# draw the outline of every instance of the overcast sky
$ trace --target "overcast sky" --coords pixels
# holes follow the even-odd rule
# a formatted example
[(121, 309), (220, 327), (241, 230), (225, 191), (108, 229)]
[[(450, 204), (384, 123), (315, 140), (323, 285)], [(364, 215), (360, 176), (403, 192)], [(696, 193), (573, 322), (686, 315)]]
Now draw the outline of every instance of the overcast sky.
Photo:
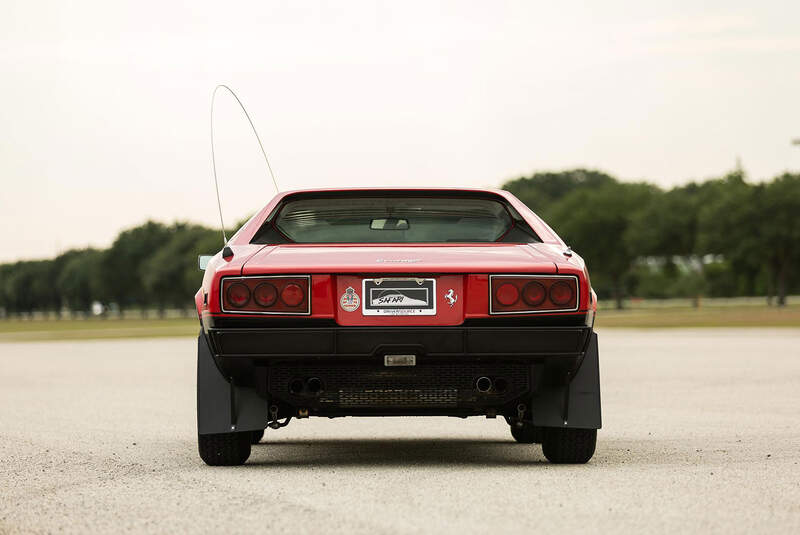
[[(3, 0), (0, 21), (0, 226), (0, 261), (51, 256), (72, 246), (107, 246), (119, 230), (152, 218), (166, 222), (186, 219), (214, 225), (217, 217), (209, 153), (209, 103), (214, 85), (225, 82), (237, 90), (258, 127), (282, 189), (318, 186), (379, 185), (437, 185), (496, 186), (521, 174), (583, 166), (601, 169), (626, 180), (646, 179), (665, 187), (726, 172), (739, 158), (752, 179), (759, 180), (800, 166), (800, 148), (789, 143), (800, 134), (800, 1), (731, 2), (504, 2), (252, 2), (44, 2)], [(230, 98), (222, 94), (217, 109), (217, 156), (226, 218), (231, 222), (258, 209), (275, 194), (247, 125)]]

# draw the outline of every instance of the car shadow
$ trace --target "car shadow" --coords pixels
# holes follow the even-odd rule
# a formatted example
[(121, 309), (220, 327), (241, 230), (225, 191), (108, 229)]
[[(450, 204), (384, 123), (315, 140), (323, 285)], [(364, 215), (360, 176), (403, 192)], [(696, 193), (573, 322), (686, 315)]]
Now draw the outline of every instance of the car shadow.
[(514, 466), (546, 463), (539, 445), (527, 445), (505, 440), (492, 440), (429, 438), (400, 438), (396, 439), (323, 439), (303, 441), (293, 440), (269, 442), (264, 441), (253, 447), (247, 466), (282, 467), (353, 467), (362, 466), (379, 467), (402, 466)]
[[(600, 435), (596, 452), (587, 465), (558, 465), (547, 462), (542, 452), (541, 445), (516, 443), (512, 439), (438, 438), (358, 438), (265, 440), (252, 447), (252, 453), (245, 466), (270, 468), (347, 467), (382, 467), (386, 468), (417, 466), (489, 467), (548, 466), (561, 469), (580, 466), (598, 469), (614, 467), (679, 467), (722, 464), (749, 456), (746, 441), (732, 439), (720, 441), (714, 449), (703, 449), (703, 444), (682, 437), (656, 438), (651, 437), (627, 438)], [(184, 461), (191, 459), (192, 465), (201, 462), (196, 455), (196, 442), (186, 441), (175, 448), (176, 459)]]

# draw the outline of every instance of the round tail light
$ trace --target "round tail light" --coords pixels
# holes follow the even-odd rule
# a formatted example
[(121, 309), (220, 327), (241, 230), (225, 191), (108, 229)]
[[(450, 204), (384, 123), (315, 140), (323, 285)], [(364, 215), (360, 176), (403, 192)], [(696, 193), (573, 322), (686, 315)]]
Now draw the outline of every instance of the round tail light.
[(290, 283), (285, 286), (281, 292), (281, 300), (287, 305), (292, 307), (300, 305), (303, 301), (305, 296), (302, 288), (298, 284)]
[(541, 283), (535, 281), (531, 281), (524, 287), (522, 295), (523, 299), (527, 305), (534, 307), (539, 306), (545, 299), (547, 295), (546, 289), (544, 287)]
[(512, 283), (504, 283), (496, 290), (495, 295), (496, 298), (499, 303), (504, 306), (510, 306), (516, 303), (519, 298), (519, 290)]
[(278, 295), (277, 289), (271, 284), (267, 282), (258, 285), (253, 292), (254, 299), (257, 304), (263, 307), (271, 307), (277, 301)]
[(562, 306), (568, 304), (573, 298), (574, 293), (570, 285), (562, 281), (560, 281), (552, 285), (549, 293), (551, 301), (558, 306)]
[(251, 294), (249, 289), (244, 283), (234, 283), (228, 288), (227, 293), (228, 302), (233, 306), (239, 308), (244, 307), (249, 302)]

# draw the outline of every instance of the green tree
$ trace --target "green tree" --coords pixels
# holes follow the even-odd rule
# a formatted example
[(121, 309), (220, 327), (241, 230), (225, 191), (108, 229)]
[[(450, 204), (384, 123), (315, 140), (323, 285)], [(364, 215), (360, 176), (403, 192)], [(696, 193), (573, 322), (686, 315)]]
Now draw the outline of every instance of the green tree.
[(54, 260), (37, 260), (35, 261), (21, 261), (10, 265), (5, 271), (2, 283), (4, 298), (9, 311), (15, 313), (30, 314), (36, 311), (56, 311), (59, 306), (59, 297), (54, 287)]
[(756, 278), (764, 266), (764, 242), (761, 230), (761, 219), (763, 211), (761, 190), (747, 183), (741, 173), (731, 173), (719, 181), (715, 181), (715, 195), (707, 200), (699, 210), (698, 219), (697, 250), (704, 254), (722, 255), (740, 279), (744, 279), (745, 283), (739, 285), (738, 293), (748, 295), (754, 292)]
[(650, 202), (632, 215), (630, 228), (626, 236), (630, 243), (640, 255), (665, 257), (690, 255), (694, 252), (696, 232), (696, 210), (694, 199), (682, 189), (674, 189), (667, 192), (655, 192)]
[(770, 280), (774, 281), (778, 306), (785, 306), (787, 293), (796, 266), (800, 264), (800, 174), (785, 173), (769, 183), (758, 186), (760, 218), (750, 223), (760, 227), (761, 255), (767, 259), (770, 275)]
[[(707, 283), (704, 271), (703, 252), (698, 249), (699, 214), (702, 207), (713, 200), (728, 183), (724, 180), (714, 180), (701, 183), (692, 183), (663, 192), (658, 192), (644, 208), (635, 213), (627, 238), (635, 251), (645, 257), (659, 257), (667, 278), (660, 282), (674, 286), (667, 293), (672, 296), (680, 295), (693, 297), (694, 306), (699, 306), (701, 295), (707, 290)], [(741, 180), (741, 176), (737, 174), (731, 178), (736, 181)]]
[(62, 255), (63, 262), (56, 280), (56, 288), (63, 303), (71, 310), (89, 312), (93, 301), (103, 301), (106, 296), (102, 286), (103, 282), (102, 272), (104, 256), (101, 251), (92, 248), (78, 251), (72, 251), (66, 255)]
[(11, 312), (11, 299), (8, 292), (7, 283), (9, 279), (11, 271), (11, 264), (0, 264), (0, 318)]
[(550, 211), (560, 199), (577, 190), (592, 190), (618, 182), (613, 177), (600, 171), (583, 169), (575, 169), (559, 172), (541, 172), (535, 173), (530, 177), (523, 177), (505, 183), (502, 188), (512, 193), (545, 220), (549, 220)]
[(148, 295), (157, 296), (155, 303), (161, 311), (166, 305), (184, 308), (192, 303), (192, 297), (200, 285), (203, 273), (198, 269), (197, 258), (199, 254), (214, 252), (221, 248), (221, 240), (218, 232), (201, 226), (186, 224), (177, 224), (170, 228), (171, 237), (149, 258), (141, 266), (141, 278)]
[(110, 300), (115, 301), (121, 310), (130, 306), (144, 306), (148, 304), (157, 302), (159, 298), (158, 294), (146, 293), (142, 279), (142, 265), (159, 251), (170, 238), (170, 231), (167, 227), (160, 223), (149, 221), (143, 225), (123, 231), (105, 253), (102, 268), (104, 285), (108, 290)]

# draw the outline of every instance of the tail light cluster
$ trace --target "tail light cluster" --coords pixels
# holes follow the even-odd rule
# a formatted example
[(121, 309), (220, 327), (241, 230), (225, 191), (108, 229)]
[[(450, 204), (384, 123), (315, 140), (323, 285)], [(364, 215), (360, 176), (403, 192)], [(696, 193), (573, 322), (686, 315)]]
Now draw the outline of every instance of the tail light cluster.
[(273, 314), (310, 314), (309, 283), (309, 276), (267, 276), (263, 277), (227, 277), (222, 280), (221, 294), (222, 312), (231, 312)]
[(492, 275), (490, 279), (490, 314), (561, 312), (574, 311), (578, 309), (578, 285), (577, 278), (573, 276), (562, 276)]

